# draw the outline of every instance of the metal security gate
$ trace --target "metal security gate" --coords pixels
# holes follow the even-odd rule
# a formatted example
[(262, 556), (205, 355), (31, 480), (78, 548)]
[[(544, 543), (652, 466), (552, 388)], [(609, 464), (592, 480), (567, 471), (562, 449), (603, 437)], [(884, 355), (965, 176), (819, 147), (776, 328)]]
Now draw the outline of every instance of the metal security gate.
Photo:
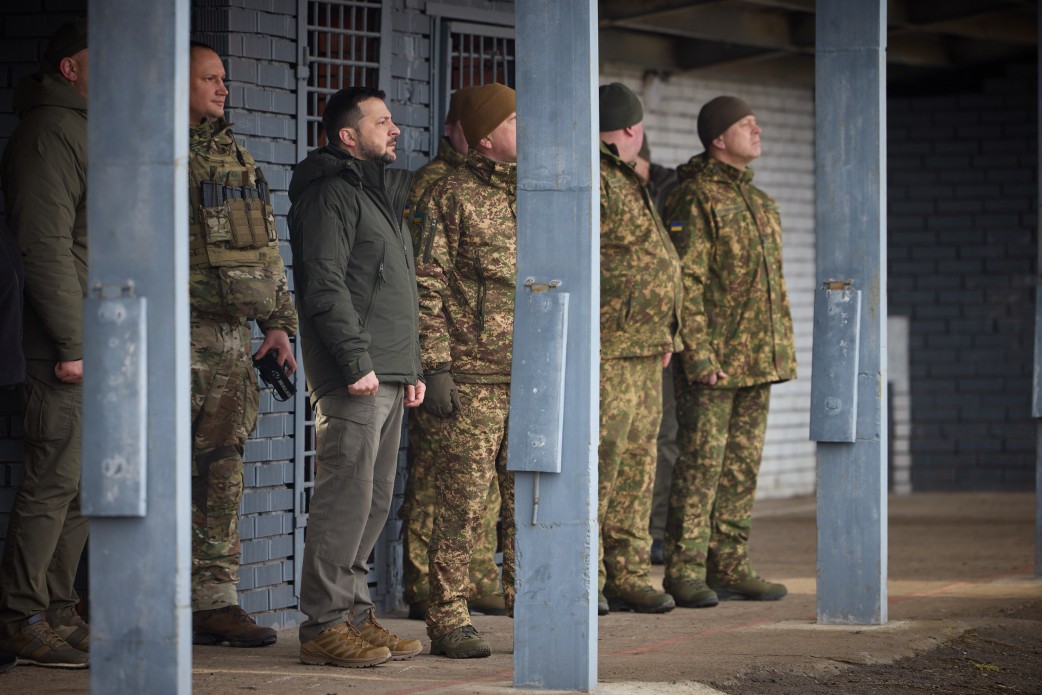
[[(338, 90), (352, 86), (372, 86), (388, 91), (390, 81), (391, 15), (390, 4), (376, 0), (300, 0), (298, 7), (298, 115), (297, 160), (303, 160), (309, 151), (327, 144), (321, 121), (326, 102)], [(296, 409), (296, 431), (304, 434), (297, 438), (294, 465), (295, 494), (294, 507), (294, 591), (299, 598), (302, 560), (309, 506), (315, 478), (314, 413), (303, 387), (298, 395), (299, 403)], [(374, 602), (385, 609), (395, 608), (400, 590), (400, 570), (393, 572), (393, 558), (386, 558), (380, 540), (369, 577)]]
[[(431, 62), (438, 67), (432, 71), (432, 134), (441, 132), (441, 117), (446, 113), (451, 93), (459, 88), (498, 82), (514, 88), (516, 67), (515, 34), (513, 26), (502, 26), (458, 21), (436, 20), (433, 34), (437, 44), (433, 53), (438, 59)], [(437, 143), (437, 136), (431, 139)]]
[(391, 4), (375, 0), (301, 0), (298, 27), (299, 62), (298, 67), (298, 156), (303, 159), (308, 150), (325, 145), (325, 138), (321, 126), (321, 119), (326, 101), (334, 93), (348, 86), (372, 86), (388, 91), (391, 42)]

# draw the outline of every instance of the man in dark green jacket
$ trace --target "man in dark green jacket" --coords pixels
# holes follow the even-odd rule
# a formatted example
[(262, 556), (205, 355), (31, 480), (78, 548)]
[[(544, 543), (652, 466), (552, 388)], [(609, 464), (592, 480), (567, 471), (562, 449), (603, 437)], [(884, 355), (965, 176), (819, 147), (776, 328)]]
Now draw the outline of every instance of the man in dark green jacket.
[(378, 625), (367, 585), (367, 561), (387, 518), (393, 490), (404, 408), (421, 404), (425, 389), (421, 374), (415, 270), (411, 240), (402, 226), (404, 206), (412, 175), (406, 171), (388, 171), (385, 165), (394, 161), (398, 133), (380, 90), (354, 86), (336, 93), (327, 104), (322, 121), (328, 143), (297, 165), (289, 190), (292, 206), (289, 219), (305, 370), (316, 414), (316, 478), (302, 568), (300, 608), (308, 617), (299, 630), (302, 663), (360, 668), (416, 655), (423, 649), (419, 641), (399, 638)]
[(11, 513), (0, 572), (0, 651), (14, 652), (24, 664), (83, 669), (88, 663), (89, 629), (74, 610), (78, 600), (73, 583), (88, 531), (87, 519), (79, 513), (83, 355), (82, 338), (82, 304), (86, 290), (87, 256), (86, 120), (88, 67), (86, 21), (63, 25), (50, 40), (39, 72), (23, 79), (16, 90), (13, 105), (21, 121), (7, 146), (0, 167), (9, 222), (23, 257), (26, 283), (23, 346), (27, 362), (26, 379), (22, 391), (25, 477)]

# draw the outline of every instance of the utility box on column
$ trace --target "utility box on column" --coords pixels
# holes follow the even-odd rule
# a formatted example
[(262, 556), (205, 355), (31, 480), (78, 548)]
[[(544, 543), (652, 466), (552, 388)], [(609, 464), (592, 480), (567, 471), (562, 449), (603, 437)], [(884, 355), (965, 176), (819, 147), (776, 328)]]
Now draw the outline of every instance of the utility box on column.
[(819, 442), (855, 442), (858, 393), (858, 371), (861, 293), (848, 281), (827, 280), (815, 293), (810, 422), (810, 439)]
[[(511, 439), (522, 442), (522, 448), (511, 447), (507, 464), (508, 470), (543, 473), (560, 473), (563, 431), (566, 346), (566, 334), (568, 323), (568, 293), (556, 291), (561, 283), (557, 279), (542, 284), (528, 277), (515, 307), (516, 321), (532, 334), (542, 349), (537, 351), (529, 350), (524, 356), (515, 355), (511, 375), (512, 382), (521, 392), (532, 394), (533, 398), (529, 408), (512, 408), (509, 415), (509, 430)], [(524, 454), (517, 456), (519, 449)]]
[(93, 319), (84, 335), (84, 356), (88, 369), (85, 378), (89, 381), (104, 380), (100, 387), (84, 389), (83, 414), (83, 454), (81, 500), (81, 512), (88, 517), (142, 517), (146, 515), (147, 389), (147, 325), (146, 300), (125, 289), (122, 297), (91, 296), (84, 300), (84, 314)]

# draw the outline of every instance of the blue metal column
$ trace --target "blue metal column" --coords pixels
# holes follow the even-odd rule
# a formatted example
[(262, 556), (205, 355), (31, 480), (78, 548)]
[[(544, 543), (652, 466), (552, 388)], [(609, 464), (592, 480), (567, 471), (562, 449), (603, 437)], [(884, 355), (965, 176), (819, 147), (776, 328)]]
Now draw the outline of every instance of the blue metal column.
[[(1035, 304), (1036, 324), (1033, 381), (1033, 417), (1042, 418), (1042, 352), (1042, 234), (1040, 234), (1036, 272), (1036, 289)], [(1042, 579), (1042, 420), (1037, 422), (1036, 453), (1036, 532), (1035, 555), (1035, 576)], [(1039, 177), (1039, 186), (1038, 213), (1036, 225), (1042, 231), (1042, 177)], [(1042, 107), (1042, 50), (1040, 50), (1038, 59), (1040, 71), (1037, 95), (1038, 104)], [(1037, 168), (1042, 173), (1042, 141), (1040, 141)], [(1042, 132), (1042, 108), (1038, 112), (1038, 132)], [(1038, 25), (1042, 33), (1042, 10), (1038, 15)]]
[(598, 62), (595, 0), (527, 0), (516, 4), (518, 123), (518, 253), (509, 450), (509, 467), (516, 471), (517, 589), (514, 630), (514, 685), (522, 689), (593, 690), (597, 681), (597, 481), (599, 302), (599, 190), (595, 94)]
[[(816, 11), (816, 214), (818, 279), (837, 292), (847, 288), (861, 292), (856, 392), (848, 406), (855, 408), (853, 442), (831, 439), (818, 444), (818, 503), (817, 618), (821, 624), (881, 624), (887, 622), (887, 578), (886, 249), (886, 132), (885, 101), (886, 0), (818, 0)], [(814, 342), (826, 339), (828, 318), (815, 314)], [(844, 394), (838, 393), (830, 405), (843, 407)]]
[[(89, 223), (90, 236), (89, 295), (84, 314), (85, 350), (83, 507), (92, 520), (90, 540), (91, 658), (90, 687), (93, 693), (189, 693), (191, 689), (191, 654), (189, 580), (190, 550), (190, 474), (187, 202), (189, 0), (145, 4), (136, 0), (89, 0), (90, 85), (89, 100)], [(103, 412), (111, 409), (130, 414), (134, 424), (122, 425)]]

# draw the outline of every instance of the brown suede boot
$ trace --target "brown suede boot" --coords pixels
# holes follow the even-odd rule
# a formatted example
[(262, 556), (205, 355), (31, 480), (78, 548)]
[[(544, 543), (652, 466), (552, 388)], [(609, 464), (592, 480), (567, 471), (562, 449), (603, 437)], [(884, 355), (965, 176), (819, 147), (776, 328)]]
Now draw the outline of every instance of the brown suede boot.
[(253, 618), (240, 607), (236, 605), (216, 609), (193, 612), (193, 645), (227, 645), (233, 647), (260, 647), (274, 644), (278, 638), (275, 630), (257, 625)]

